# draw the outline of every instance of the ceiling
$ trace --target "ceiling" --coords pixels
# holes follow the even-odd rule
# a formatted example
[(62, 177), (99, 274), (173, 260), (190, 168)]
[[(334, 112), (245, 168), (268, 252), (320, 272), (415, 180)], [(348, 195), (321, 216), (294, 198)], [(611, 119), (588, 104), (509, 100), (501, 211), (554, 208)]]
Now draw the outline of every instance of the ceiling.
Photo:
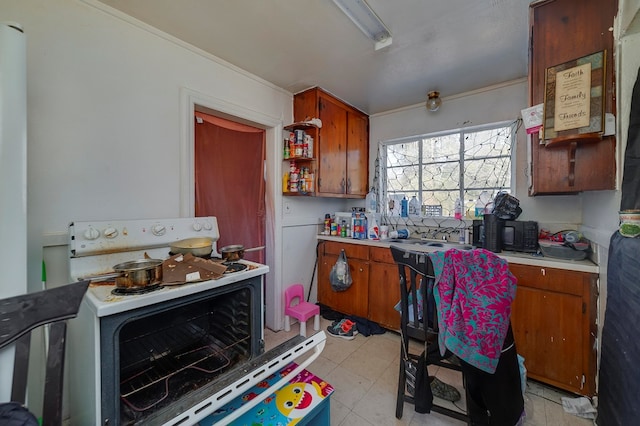
[(373, 44), (341, 11), (331, 0), (102, 0), (100, 1), (293, 93), (318, 85), (369, 115), (424, 102), (428, 91), (437, 90), (445, 97), (524, 77), (527, 73), (528, 49), (528, 8), (530, 0), (366, 0), (392, 33), (392, 44), (376, 51)]

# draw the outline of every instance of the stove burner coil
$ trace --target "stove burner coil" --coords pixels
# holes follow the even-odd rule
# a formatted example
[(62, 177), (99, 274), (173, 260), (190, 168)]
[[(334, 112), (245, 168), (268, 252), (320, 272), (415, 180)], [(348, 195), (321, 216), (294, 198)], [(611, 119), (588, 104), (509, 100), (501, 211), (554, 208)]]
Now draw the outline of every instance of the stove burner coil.
[(222, 262), (223, 265), (227, 266), (227, 268), (225, 272), (224, 271), (225, 274), (243, 271), (247, 269), (249, 267), (245, 264), (240, 263), (236, 262)]

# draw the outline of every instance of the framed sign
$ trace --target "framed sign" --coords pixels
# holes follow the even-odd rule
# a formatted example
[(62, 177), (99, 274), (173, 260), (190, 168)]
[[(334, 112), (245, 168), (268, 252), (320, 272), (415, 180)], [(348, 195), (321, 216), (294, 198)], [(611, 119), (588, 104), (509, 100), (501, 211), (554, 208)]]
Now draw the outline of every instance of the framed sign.
[(545, 145), (549, 146), (571, 141), (590, 140), (599, 139), (604, 131), (604, 105), (605, 65), (606, 55), (604, 50), (587, 56), (546, 69), (543, 124), (543, 140)]

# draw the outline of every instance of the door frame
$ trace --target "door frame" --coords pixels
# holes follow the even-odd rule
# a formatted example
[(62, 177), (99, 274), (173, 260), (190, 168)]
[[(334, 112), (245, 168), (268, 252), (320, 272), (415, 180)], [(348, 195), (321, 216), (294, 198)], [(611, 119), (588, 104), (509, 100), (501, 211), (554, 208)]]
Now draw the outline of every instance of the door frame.
[(282, 270), (273, 266), (281, 264), (282, 242), (282, 232), (275, 232), (282, 229), (282, 201), (281, 184), (277, 167), (280, 156), (283, 125), (282, 119), (255, 111), (187, 88), (180, 88), (180, 109), (181, 113), (180, 132), (180, 217), (193, 217), (195, 213), (195, 140), (194, 115), (197, 110), (265, 130), (265, 151), (266, 155), (264, 172), (265, 184), (265, 257), (269, 270), (265, 278), (263, 298), (265, 309), (265, 325), (274, 330), (281, 330), (283, 309), (282, 292)]

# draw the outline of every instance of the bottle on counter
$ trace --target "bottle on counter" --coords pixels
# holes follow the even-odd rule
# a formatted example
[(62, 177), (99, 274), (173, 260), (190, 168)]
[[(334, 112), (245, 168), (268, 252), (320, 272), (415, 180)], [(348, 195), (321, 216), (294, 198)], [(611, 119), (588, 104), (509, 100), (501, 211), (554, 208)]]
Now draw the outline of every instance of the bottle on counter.
[(454, 213), (455, 220), (456, 219), (462, 219), (462, 202), (460, 198), (457, 198), (455, 202)]
[(376, 213), (377, 209), (377, 197), (374, 191), (374, 187), (371, 187), (370, 191), (369, 192), (366, 196), (366, 212), (369, 213)]
[(324, 235), (330, 235), (331, 229), (331, 217), (329, 213), (327, 213), (326, 215), (325, 213), (324, 224)]
[(406, 197), (403, 197), (402, 201), (401, 199), (401, 217), (408, 217), (408, 201)]
[(420, 205), (415, 195), (414, 195), (408, 203), (408, 215), (411, 216), (419, 216), (420, 212)]
[(368, 217), (368, 239), (373, 240), (379, 240), (379, 228), (375, 218), (375, 214), (371, 214), (369, 219)]
[(488, 203), (490, 202), (491, 198), (487, 190), (483, 191), (482, 191), (478, 198), (476, 202), (475, 209), (475, 217), (477, 218), (481, 218), (483, 217), (485, 213), (485, 209)]

